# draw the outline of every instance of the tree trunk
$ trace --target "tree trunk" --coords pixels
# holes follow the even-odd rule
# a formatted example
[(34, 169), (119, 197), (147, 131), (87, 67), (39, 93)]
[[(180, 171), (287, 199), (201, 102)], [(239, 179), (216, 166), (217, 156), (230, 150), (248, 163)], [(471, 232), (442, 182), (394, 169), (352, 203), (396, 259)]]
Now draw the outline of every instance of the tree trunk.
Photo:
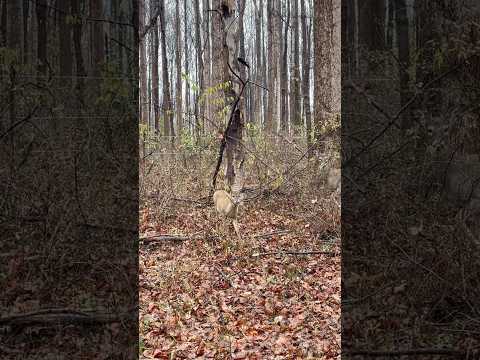
[(203, 133), (203, 111), (204, 107), (199, 105), (199, 101), (204, 87), (203, 80), (203, 71), (202, 46), (202, 42), (201, 38), (200, 29), (201, 18), (199, 8), (199, 0), (194, 0), (195, 24), (195, 35), (197, 60), (197, 68), (198, 90), (196, 95), (195, 106), (195, 116), (196, 120), (195, 129), (197, 134)]
[[(187, 13), (188, 5), (187, 7), (188, 0), (184, 0), (184, 42), (185, 64), (185, 74), (189, 77), (189, 56), (190, 56), (189, 52), (188, 39), (187, 37), (189, 32), (187, 26), (188, 23), (187, 18)], [(185, 92), (185, 110), (188, 121), (190, 118), (190, 85), (188, 81), (186, 81)], [(190, 126), (189, 122), (187, 126)]]
[(332, 113), (332, 102), (333, 98), (332, 89), (332, 40), (333, 18), (333, 0), (317, 0), (314, 5), (314, 41), (315, 63), (314, 81), (315, 99), (314, 107), (315, 115), (315, 129), (314, 136), (319, 145), (321, 140), (322, 132), (322, 128), (328, 121)]
[[(255, 15), (255, 53), (256, 57), (255, 76), (255, 80), (257, 83), (264, 84), (266, 79), (261, 75), (263, 74), (262, 67), (262, 47), (261, 24), (260, 10), (257, 6), (256, 0), (254, 1)], [(262, 99), (264, 90), (260, 88), (256, 88), (255, 93), (255, 109), (254, 113), (257, 117), (250, 119), (253, 123), (258, 122), (260, 125), (262, 122)]]
[[(161, 40), (162, 62), (163, 82), (163, 99), (164, 127), (165, 135), (171, 136), (172, 145), (174, 141), (174, 131), (173, 124), (172, 107), (170, 93), (170, 83), (168, 74), (168, 66), (166, 49), (165, 18), (165, 13), (164, 0), (159, 0), (160, 12), (160, 32), (162, 37)], [(156, 88), (158, 84), (154, 84)], [(157, 42), (158, 40), (158, 34), (157, 36)], [(157, 92), (158, 95), (158, 89)]]
[[(210, 36), (211, 32), (210, 25), (210, 16), (207, 10), (211, 8), (210, 5), (210, 0), (203, 0), (204, 26), (204, 74), (203, 78), (204, 82), (204, 90), (211, 87), (211, 44)], [(207, 132), (209, 132), (213, 129), (212, 119), (210, 95), (208, 95), (203, 98), (204, 102), (203, 105), (205, 108), (204, 114), (208, 120), (207, 120), (206, 124)]]
[[(245, 60), (245, 50), (244, 27), (244, 16), (245, 6), (246, 0), (239, 0), (238, 4), (239, 6), (238, 29), (237, 37), (239, 40), (239, 47), (238, 56)], [(247, 104), (245, 100), (245, 94), (240, 100), (239, 106), (241, 110), (242, 114), (247, 114), (249, 113), (247, 109)], [(239, 67), (239, 74), (241, 78), (245, 81), (247, 78), (247, 72), (249, 69), (241, 64)], [(251, 89), (251, 85), (246, 89), (245, 93), (248, 93)]]
[[(145, 38), (139, 43), (139, 53), (140, 85), (140, 122), (147, 126), (149, 117), (148, 111), (147, 90), (147, 82), (148, 84), (147, 75), (146, 50), (146, 43)], [(144, 1), (139, 1), (139, 25), (140, 33), (144, 33), (145, 10)]]
[(311, 42), (310, 35), (311, 23), (307, 26), (307, 15), (305, 3), (306, 0), (301, 0), (302, 35), (303, 46), (302, 49), (302, 58), (303, 62), (302, 64), (303, 72), (302, 85), (303, 103), (304, 115), (306, 123), (306, 128), (307, 132), (306, 137), (307, 141), (307, 145), (310, 149), (312, 143), (311, 124), (310, 97), (310, 52), (311, 48), (310, 44)]
[(299, 35), (298, 12), (298, 1), (294, 0), (292, 3), (292, 28), (293, 50), (293, 56), (291, 70), (291, 75), (290, 114), (290, 119), (292, 123), (294, 134), (300, 134), (303, 123), (299, 109), (300, 90), (299, 53)]
[[(160, 117), (159, 92), (159, 67), (158, 63), (159, 51), (159, 43), (158, 26), (156, 23), (150, 31), (151, 37), (151, 57), (152, 55), (151, 64), (152, 69), (151, 72), (151, 96), (153, 111), (153, 120), (155, 132), (158, 132), (160, 128), (159, 121)], [(164, 116), (163, 136), (169, 136), (169, 123), (167, 120), (167, 107), (163, 106), (162, 113)], [(151, 17), (155, 16), (158, 7), (154, 6), (155, 2), (151, 6), (150, 11)], [(156, 5), (160, 7), (163, 0), (160, 0)], [(162, 56), (162, 62), (167, 58)], [(167, 82), (168, 80), (168, 73), (167, 75)], [(164, 103), (165, 105), (165, 98)]]
[(182, 107), (182, 91), (181, 72), (182, 68), (181, 63), (181, 51), (180, 53), (181, 45), (181, 41), (180, 18), (180, 0), (176, 0), (176, 19), (175, 23), (176, 39), (175, 55), (176, 61), (176, 110), (177, 132), (180, 136), (183, 126)]
[(278, 47), (279, 44), (278, 39), (278, 30), (277, 32), (279, 17), (279, 5), (278, 1), (268, 0), (267, 5), (269, 17), (268, 24), (268, 62), (269, 66), (268, 77), (268, 85), (269, 91), (268, 95), (267, 114), (265, 124), (265, 131), (271, 134), (274, 130), (274, 121), (277, 122), (276, 113), (276, 83), (277, 71)]
[(288, 131), (289, 118), (288, 105), (288, 32), (290, 24), (290, 0), (287, 0), (286, 5), (286, 20), (284, 25), (284, 29), (282, 51), (282, 62), (281, 69), (282, 67), (281, 78), (281, 104), (280, 125), (282, 133)]
[[(224, 55), (223, 54), (224, 50), (223, 45), (225, 42), (225, 37), (223, 31), (223, 25), (221, 15), (216, 12), (211, 12), (210, 16), (212, 27), (212, 63), (213, 67), (212, 72), (212, 86), (217, 86), (225, 81), (226, 81), (225, 76), (223, 62)], [(224, 118), (220, 114), (224, 107), (219, 100), (221, 96), (218, 92), (214, 94), (216, 102), (215, 100), (214, 110), (215, 116), (218, 120), (219, 125), (224, 122)], [(212, 0), (212, 9), (220, 9), (221, 7), (222, 0)]]

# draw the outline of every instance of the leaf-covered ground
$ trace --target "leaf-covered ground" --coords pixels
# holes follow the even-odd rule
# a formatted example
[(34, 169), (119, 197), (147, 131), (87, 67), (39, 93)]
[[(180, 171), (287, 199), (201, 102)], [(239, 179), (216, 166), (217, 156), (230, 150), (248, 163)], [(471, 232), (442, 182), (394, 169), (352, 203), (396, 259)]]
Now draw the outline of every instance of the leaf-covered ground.
[[(242, 241), (238, 240), (229, 224), (222, 221), (217, 233), (218, 220), (212, 209), (189, 206), (172, 211), (172, 216), (160, 219), (155, 218), (155, 209), (142, 209), (140, 227), (143, 235), (178, 234), (193, 236), (189, 241), (163, 241), (142, 245), (140, 255), (140, 358), (182, 359), (335, 359), (340, 357), (340, 264), (339, 245), (334, 236), (327, 234), (326, 227), (318, 225), (330, 221), (331, 214), (316, 214), (320, 208), (318, 201), (312, 201), (309, 216), (286, 199), (278, 199), (262, 206), (257, 203), (249, 203), (242, 209), (240, 222)], [(299, 253), (285, 254), (289, 251)]]

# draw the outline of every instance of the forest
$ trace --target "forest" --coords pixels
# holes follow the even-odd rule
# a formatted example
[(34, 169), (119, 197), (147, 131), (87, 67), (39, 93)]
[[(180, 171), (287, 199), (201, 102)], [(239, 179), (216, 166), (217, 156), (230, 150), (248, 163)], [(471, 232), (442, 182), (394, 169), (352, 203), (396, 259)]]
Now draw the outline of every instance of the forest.
[(140, 283), (140, 352), (144, 358), (186, 357), (191, 358), (337, 358), (340, 348), (340, 48), (340, 1), (283, 0), (233, 0), (159, 1), (140, 1), (139, 97), (140, 105)]
[(475, 0), (20, 0), (0, 0), (0, 290), (0, 359), (70, 358), (75, 359), (245, 359), (478, 358), (479, 341), (480, 159), (479, 125), (480, 81), (480, 4)]

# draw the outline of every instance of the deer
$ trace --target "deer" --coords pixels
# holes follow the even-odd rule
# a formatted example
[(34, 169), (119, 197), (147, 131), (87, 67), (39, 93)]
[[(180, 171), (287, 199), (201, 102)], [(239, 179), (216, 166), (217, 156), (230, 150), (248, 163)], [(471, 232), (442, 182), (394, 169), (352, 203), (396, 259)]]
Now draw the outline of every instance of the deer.
[(444, 185), (445, 194), (448, 201), (459, 209), (456, 216), (457, 220), (470, 238), (480, 250), (480, 242), (477, 238), (478, 234), (473, 234), (467, 225), (467, 221), (473, 217), (475, 225), (480, 214), (480, 162), (478, 154), (460, 154), (452, 150), (450, 141), (451, 127), (450, 122), (445, 124), (440, 117), (431, 118), (431, 122), (427, 128), (427, 137), (430, 138), (430, 144), (428, 151), (433, 158), (434, 162), (435, 175)]
[(244, 185), (243, 180), (243, 159), (239, 167), (238, 174), (236, 175), (234, 183), (232, 187), (232, 194), (222, 189), (218, 189), (214, 192), (213, 197), (213, 201), (217, 215), (231, 220), (236, 234), (240, 241), (242, 240), (237, 219), (239, 206), (243, 202), (244, 198), (244, 194), (243, 189)]

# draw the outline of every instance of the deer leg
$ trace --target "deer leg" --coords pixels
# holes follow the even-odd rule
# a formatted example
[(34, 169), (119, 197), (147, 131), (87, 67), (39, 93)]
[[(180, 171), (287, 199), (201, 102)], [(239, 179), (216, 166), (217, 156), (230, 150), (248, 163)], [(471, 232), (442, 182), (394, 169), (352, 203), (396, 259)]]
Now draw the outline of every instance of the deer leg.
[(240, 241), (242, 241), (241, 235), (240, 234), (239, 227), (238, 223), (236, 219), (234, 219), (232, 223), (233, 223), (234, 231), (235, 229), (236, 234)]

